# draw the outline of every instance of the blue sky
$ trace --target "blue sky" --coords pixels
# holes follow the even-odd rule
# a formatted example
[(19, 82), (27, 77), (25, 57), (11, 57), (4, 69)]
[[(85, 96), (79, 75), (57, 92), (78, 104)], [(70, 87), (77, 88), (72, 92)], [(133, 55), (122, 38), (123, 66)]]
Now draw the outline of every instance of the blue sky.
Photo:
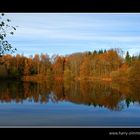
[(8, 39), (11, 44), (19, 50), (16, 53), (27, 55), (25, 56), (33, 55), (36, 53), (46, 53), (50, 55), (56, 54), (63, 55), (70, 54), (76, 52), (92, 51), (94, 50), (116, 48), (121, 48), (124, 52), (129, 51), (131, 55), (137, 55), (140, 51), (140, 14), (120, 13), (90, 13), (6, 13), (6, 17), (12, 20), (11, 24), (19, 26), (16, 31), (14, 36), (9, 36)]

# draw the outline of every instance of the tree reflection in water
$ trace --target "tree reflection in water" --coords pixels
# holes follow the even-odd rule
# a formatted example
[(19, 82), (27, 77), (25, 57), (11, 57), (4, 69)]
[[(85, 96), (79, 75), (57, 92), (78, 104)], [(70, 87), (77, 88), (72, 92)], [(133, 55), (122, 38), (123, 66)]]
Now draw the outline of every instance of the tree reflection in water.
[(127, 107), (129, 107), (130, 103), (132, 103), (136, 102), (140, 103), (140, 83), (128, 83), (122, 84), (114, 83), (94, 82), (81, 81), (79, 82), (69, 81), (61, 82), (63, 81), (54, 82), (38, 83), (24, 82), (2, 81), (0, 83), (0, 101), (1, 103), (6, 102), (11, 103), (9, 102), (23, 103), (23, 101), (36, 102), (42, 103), (46, 103), (50, 101), (55, 102), (68, 101), (77, 104), (81, 104), (90, 105), (96, 107), (96, 106), (108, 108), (108, 109), (118, 111), (122, 110)]

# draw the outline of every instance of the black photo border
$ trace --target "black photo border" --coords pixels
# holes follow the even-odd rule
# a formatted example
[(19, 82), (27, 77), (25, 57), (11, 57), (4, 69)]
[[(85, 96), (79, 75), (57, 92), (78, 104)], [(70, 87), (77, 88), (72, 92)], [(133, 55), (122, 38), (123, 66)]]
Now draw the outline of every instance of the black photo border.
[[(2, 0), (0, 3), (0, 11), (6, 13), (12, 13), (10, 12), (19, 13), (25, 12), (36, 13), (40, 12), (55, 13), (136, 13), (140, 13), (140, 5), (138, 1), (138, 0), (108, 0), (56, 0), (6, 0), (8, 1)], [(49, 130), (41, 128), (42, 129), (32, 129), (32, 131), (29, 129), (19, 129), (15, 128), (17, 129), (6, 129), (0, 130), (3, 135), (10, 138), (21, 138), (25, 139), (32, 138), (40, 138), (38, 139), (45, 138), (50, 138), (54, 139), (56, 135), (57, 140), (59, 138), (69, 139), (82, 138), (86, 139), (90, 138), (91, 139), (100, 137), (105, 136), (127, 136), (125, 135), (130, 136), (130, 133), (134, 132), (136, 133), (132, 135), (137, 135), (136, 132), (140, 132), (140, 128), (78, 128), (80, 129), (74, 128), (75, 129), (69, 128), (65, 128), (55, 129), (50, 128)], [(120, 133), (122, 132), (127, 132), (125, 133)]]

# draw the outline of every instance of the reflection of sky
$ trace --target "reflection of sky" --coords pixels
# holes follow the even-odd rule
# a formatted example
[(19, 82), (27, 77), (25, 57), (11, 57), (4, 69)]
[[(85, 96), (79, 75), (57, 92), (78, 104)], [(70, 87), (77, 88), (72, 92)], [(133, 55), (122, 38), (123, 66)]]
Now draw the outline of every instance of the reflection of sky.
[(121, 111), (111, 111), (103, 107), (102, 108), (97, 106), (97, 107), (82, 105), (78, 105), (68, 102), (60, 102), (56, 103), (48, 102), (47, 104), (31, 103), (25, 101), (24, 104), (17, 104), (13, 103), (9, 104), (5, 103), (0, 104), (0, 126), (4, 126), (8, 125), (15, 126), (95, 126), (93, 127), (100, 126), (139, 126), (140, 128), (140, 106), (137, 104), (130, 104), (130, 107)]
[(74, 52), (87, 51), (91, 51), (95, 49), (97, 50), (99, 49), (122, 48), (125, 52), (126, 50), (130, 51), (130, 54), (137, 54), (140, 50), (140, 14), (81, 14), (83, 13), (77, 14), (61, 14), (37, 13), (7, 13), (6, 16), (12, 20), (13, 25), (17, 25), (19, 26), (14, 36), (9, 37), (10, 42), (18, 49), (18, 53), (22, 53), (26, 55), (32, 55), (36, 53), (46, 53), (50, 55), (55, 54), (69, 54)]

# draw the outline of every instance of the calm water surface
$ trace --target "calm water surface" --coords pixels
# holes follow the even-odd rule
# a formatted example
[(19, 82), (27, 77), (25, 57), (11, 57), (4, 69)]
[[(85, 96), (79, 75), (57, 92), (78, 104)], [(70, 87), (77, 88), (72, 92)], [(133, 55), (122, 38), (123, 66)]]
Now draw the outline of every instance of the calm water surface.
[(0, 84), (0, 126), (92, 126), (96, 127), (101, 126), (140, 126), (140, 83), (134, 84), (130, 83), (122, 84), (107, 83), (95, 82), (66, 82), (44, 83), (40, 84), (27, 82), (1, 81)]

